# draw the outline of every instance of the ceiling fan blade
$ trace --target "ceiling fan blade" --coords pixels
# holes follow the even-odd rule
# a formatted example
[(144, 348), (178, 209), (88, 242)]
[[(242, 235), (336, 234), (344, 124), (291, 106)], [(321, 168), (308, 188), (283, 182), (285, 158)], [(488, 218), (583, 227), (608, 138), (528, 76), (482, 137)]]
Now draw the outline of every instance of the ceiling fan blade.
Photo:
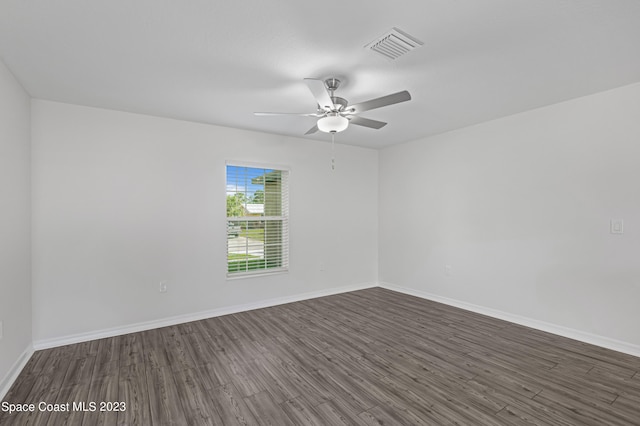
[(305, 133), (305, 135), (309, 135), (315, 133), (319, 130), (317, 126), (318, 125), (315, 125)]
[(354, 105), (349, 106), (349, 110), (353, 110), (353, 113), (358, 113), (382, 107), (406, 101), (411, 100), (411, 96), (407, 90), (377, 98)]
[(379, 129), (385, 126), (388, 123), (357, 116), (348, 116), (347, 118), (349, 119), (351, 124), (359, 125), (362, 126), (375, 129)]
[(325, 86), (324, 81), (316, 79), (306, 78), (304, 80), (307, 85), (312, 93), (316, 101), (320, 108), (327, 109), (334, 109), (334, 105)]
[(323, 115), (316, 113), (290, 113), (270, 112), (254, 112), (254, 115), (259, 116), (277, 116), (281, 115), (298, 116), (306, 116), (319, 117)]

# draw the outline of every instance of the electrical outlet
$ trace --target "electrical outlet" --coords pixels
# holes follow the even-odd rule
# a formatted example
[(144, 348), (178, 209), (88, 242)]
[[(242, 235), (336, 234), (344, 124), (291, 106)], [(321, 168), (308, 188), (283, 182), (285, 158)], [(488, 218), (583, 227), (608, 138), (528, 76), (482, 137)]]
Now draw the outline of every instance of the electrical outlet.
[(319, 265), (319, 271), (325, 271), (325, 266), (324, 262), (321, 262)]
[(164, 293), (167, 292), (167, 282), (165, 281), (161, 281), (159, 284), (159, 291), (160, 293)]
[(452, 274), (452, 266), (450, 265), (445, 265), (444, 270), (446, 276), (451, 276)]
[(623, 234), (624, 232), (624, 224), (623, 219), (611, 219), (610, 222), (610, 233), (613, 234)]

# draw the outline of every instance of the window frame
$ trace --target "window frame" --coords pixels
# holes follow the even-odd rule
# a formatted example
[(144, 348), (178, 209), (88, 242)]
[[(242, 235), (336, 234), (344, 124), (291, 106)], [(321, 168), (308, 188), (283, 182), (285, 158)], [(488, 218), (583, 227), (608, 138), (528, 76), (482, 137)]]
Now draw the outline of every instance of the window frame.
[[(259, 163), (227, 160), (225, 163), (225, 193), (228, 197), (229, 193), (228, 183), (229, 175), (228, 170), (229, 166), (236, 167), (266, 170), (276, 170), (281, 172), (280, 205), (280, 215), (272, 216), (260, 215), (262, 216), (228, 216), (225, 214), (226, 233), (227, 237), (226, 260), (226, 276), (227, 280), (231, 280), (254, 277), (279, 274), (285, 274), (289, 272), (289, 206), (290, 190), (289, 177), (292, 170), (287, 166), (264, 163)], [(279, 222), (281, 229), (277, 235), (280, 240), (280, 256), (276, 258), (281, 262), (281, 266), (260, 268), (251, 270), (236, 271), (230, 272), (229, 249), (229, 224), (231, 221), (264, 222), (265, 224), (269, 222)]]

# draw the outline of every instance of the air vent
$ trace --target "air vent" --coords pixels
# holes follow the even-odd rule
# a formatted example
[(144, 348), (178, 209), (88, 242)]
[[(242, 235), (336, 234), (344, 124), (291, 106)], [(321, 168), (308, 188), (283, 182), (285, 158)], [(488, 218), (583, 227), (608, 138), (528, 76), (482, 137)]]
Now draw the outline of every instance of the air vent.
[(415, 49), (423, 45), (424, 43), (395, 27), (388, 32), (365, 46), (365, 48), (377, 53), (391, 60), (394, 60)]

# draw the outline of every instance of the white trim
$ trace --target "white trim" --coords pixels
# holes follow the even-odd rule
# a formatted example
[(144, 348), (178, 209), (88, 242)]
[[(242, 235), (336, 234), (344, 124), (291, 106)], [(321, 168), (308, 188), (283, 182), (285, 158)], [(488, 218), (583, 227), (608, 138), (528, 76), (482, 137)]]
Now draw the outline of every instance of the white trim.
[(272, 221), (279, 220), (286, 220), (288, 216), (281, 215), (283, 216), (241, 216), (231, 217), (227, 216), (227, 221), (259, 221), (274, 220)]
[(261, 269), (253, 271), (227, 273), (226, 277), (227, 281), (230, 281), (247, 278), (262, 277), (273, 275), (281, 275), (290, 273), (288, 268), (270, 268), (268, 269)]
[(332, 288), (311, 292), (265, 300), (246, 304), (232, 306), (155, 320), (90, 332), (71, 335), (55, 338), (38, 340), (34, 341), (33, 347), (37, 350), (45, 349), (72, 344), (137, 332), (199, 320), (258, 309), (316, 298), (376, 287), (377, 283), (364, 283)]
[(635, 356), (640, 358), (640, 346), (630, 343), (613, 339), (558, 325), (489, 308), (429, 293), (384, 282), (380, 282), (379, 287), (433, 301), (441, 303), (514, 323), (587, 343)]
[(29, 345), (19, 357), (3, 379), (0, 382), (0, 400), (3, 400), (10, 388), (13, 384), (19, 375), (22, 371), (34, 352), (34, 349), (32, 345)]
[(269, 163), (253, 162), (240, 161), (226, 160), (224, 165), (231, 166), (246, 167), (253, 168), (264, 169), (285, 171), (290, 172), (291, 170), (289, 166), (270, 164)]

